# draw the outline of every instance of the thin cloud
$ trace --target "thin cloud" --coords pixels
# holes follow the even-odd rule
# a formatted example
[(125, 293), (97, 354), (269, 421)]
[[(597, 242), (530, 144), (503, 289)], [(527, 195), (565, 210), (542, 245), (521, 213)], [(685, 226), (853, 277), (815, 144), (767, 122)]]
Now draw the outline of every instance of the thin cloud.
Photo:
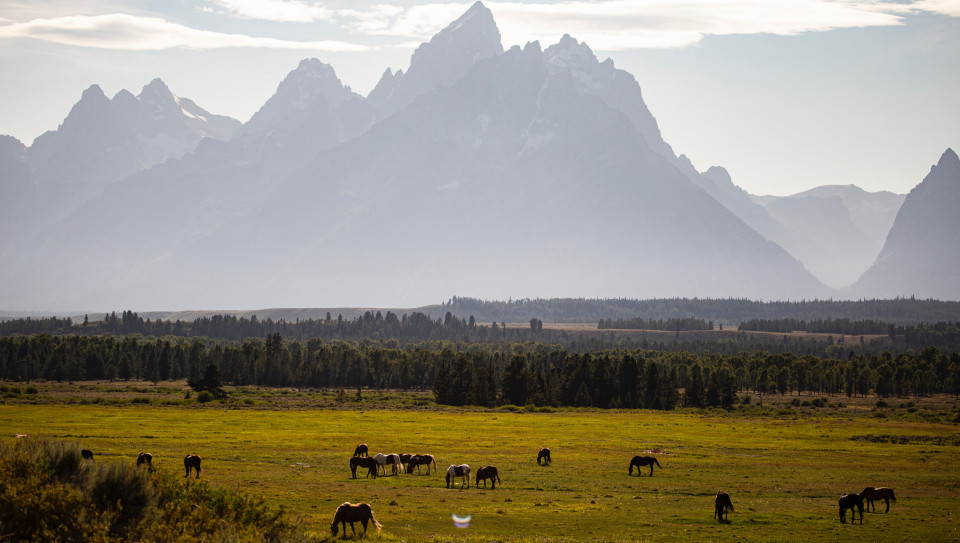
[(195, 29), (158, 18), (133, 16), (124, 14), (109, 14), (93, 16), (70, 16), (47, 19), (37, 19), (24, 23), (17, 23), (0, 26), (0, 38), (30, 38), (74, 46), (110, 49), (139, 50), (161, 50), (178, 48), (197, 49), (231, 48), (242, 47), (280, 49), (302, 49), (338, 52), (370, 50), (370, 47), (339, 41), (320, 41), (302, 42), (250, 36), (241, 34), (228, 34)]
[(241, 18), (283, 22), (303, 22), (330, 21), (333, 15), (333, 11), (324, 7), (293, 0), (214, 0), (214, 4), (218, 6), (225, 13)]
[[(871, 0), (852, 1), (816, 0), (785, 0), (774, 2), (767, 0), (608, 0), (604, 1), (575, 1), (555, 3), (485, 2), (494, 14), (505, 44), (520, 44), (536, 40), (552, 44), (566, 32), (600, 50), (618, 50), (642, 48), (675, 48), (693, 45), (709, 35), (761, 34), (790, 35), (847, 28), (903, 25), (903, 16), (924, 11), (960, 17), (960, 3), (956, 0), (922, 0), (901, 5)], [(381, 4), (370, 10), (337, 11), (337, 18), (346, 28), (359, 33), (425, 39), (436, 33), (468, 8), (468, 3), (433, 3), (406, 8)]]

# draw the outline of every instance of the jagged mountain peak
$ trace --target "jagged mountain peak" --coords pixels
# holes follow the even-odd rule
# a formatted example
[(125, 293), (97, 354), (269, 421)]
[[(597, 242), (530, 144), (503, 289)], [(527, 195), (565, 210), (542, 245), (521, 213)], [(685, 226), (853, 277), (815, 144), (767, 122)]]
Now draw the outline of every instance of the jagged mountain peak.
[(960, 167), (960, 158), (952, 148), (947, 148), (945, 152), (941, 156), (935, 168), (956, 168)]
[(952, 299), (960, 298), (960, 277), (954, 272), (960, 265), (960, 216), (955, 212), (960, 205), (960, 159), (954, 151), (948, 148), (922, 181), (906, 197), (887, 236), (886, 241), (875, 263), (853, 287), (854, 293), (875, 297), (877, 293), (933, 297), (945, 297)]
[(359, 96), (342, 83), (331, 66), (313, 57), (301, 61), (295, 69), (288, 73), (278, 86), (276, 93), (262, 106), (242, 128), (242, 132), (247, 134), (274, 128), (291, 116), (299, 116), (309, 108), (335, 109), (348, 100)]
[(407, 106), (418, 96), (442, 86), (449, 86), (456, 82), (474, 65), (484, 59), (501, 55), (503, 51), (500, 33), (491, 13), (480, 1), (470, 7), (463, 15), (439, 32), (428, 42), (421, 44), (412, 55), (409, 67), (405, 73), (399, 70), (393, 75), (388, 69), (368, 97), (372, 105), (381, 109), (381, 117), (389, 116)]

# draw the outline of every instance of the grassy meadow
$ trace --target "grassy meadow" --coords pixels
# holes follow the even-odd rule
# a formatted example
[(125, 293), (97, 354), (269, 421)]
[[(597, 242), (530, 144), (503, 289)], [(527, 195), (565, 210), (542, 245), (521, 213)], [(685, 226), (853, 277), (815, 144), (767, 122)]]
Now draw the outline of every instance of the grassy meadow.
[[(134, 461), (140, 450), (153, 453), (155, 469), (183, 472), (183, 455), (198, 454), (203, 458), (202, 478), (212, 484), (241, 488), (287, 510), (320, 538), (326, 538), (335, 507), (345, 501), (370, 503), (384, 531), (366, 537), (386, 541), (408, 540), (547, 541), (562, 540), (639, 541), (814, 541), (847, 538), (866, 541), (956, 541), (960, 536), (960, 431), (956, 423), (879, 417), (868, 409), (745, 413), (570, 410), (551, 412), (401, 408), (377, 409), (300, 408), (274, 409), (226, 408), (216, 403), (201, 405), (40, 403), (0, 404), (0, 439), (11, 439), (17, 433), (76, 442), (95, 452), (97, 462)], [(350, 479), (348, 462), (356, 444), (363, 442), (374, 452), (435, 454), (438, 472), (369, 478)], [(837, 500), (841, 493), (859, 492), (866, 486), (894, 487), (898, 500), (888, 513), (867, 513), (863, 526), (838, 523)], [(450, 464), (497, 465), (504, 485), (489, 489), (446, 489), (443, 475)], [(736, 510), (725, 524), (712, 519), (714, 496), (719, 489), (730, 493)], [(663, 467), (628, 477), (628, 460), (636, 454), (654, 454)], [(552, 449), (553, 464), (545, 468), (535, 464), (537, 450), (545, 445)], [(450, 515), (473, 515), (469, 528), (455, 528)]]

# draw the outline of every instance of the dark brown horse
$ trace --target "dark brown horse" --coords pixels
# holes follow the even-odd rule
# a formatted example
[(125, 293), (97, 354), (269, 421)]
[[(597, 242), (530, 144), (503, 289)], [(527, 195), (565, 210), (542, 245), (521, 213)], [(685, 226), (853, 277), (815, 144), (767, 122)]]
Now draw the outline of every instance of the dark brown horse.
[(476, 482), (475, 487), (479, 487), (480, 482), (483, 481), (486, 489), (486, 482), (489, 478), (491, 484), (491, 488), (495, 489), (497, 483), (503, 484), (499, 477), (498, 470), (495, 466), (484, 466), (477, 470), (476, 475)]
[(866, 487), (859, 495), (866, 501), (866, 510), (875, 512), (874, 500), (884, 500), (886, 504), (886, 508), (885, 512), (889, 512), (890, 504), (891, 501), (895, 502), (896, 500), (893, 489), (885, 487), (873, 488), (875, 487)]
[(365, 444), (360, 444), (355, 448), (354, 455), (355, 456), (368, 456), (368, 446)]
[(859, 509), (860, 519), (860, 523), (862, 525), (864, 508), (863, 500), (859, 494), (852, 493), (854, 494), (845, 494), (840, 497), (839, 502), (839, 515), (841, 523), (846, 523), (846, 511), (849, 509), (852, 515), (851, 523), (856, 522), (856, 513)]
[(189, 477), (191, 469), (196, 469), (196, 478), (199, 478), (201, 469), (201, 457), (197, 455), (186, 455), (184, 459), (185, 472), (185, 477)]
[(354, 523), (359, 521), (364, 529), (364, 533), (366, 533), (368, 522), (372, 522), (375, 529), (380, 530), (382, 526), (377, 522), (373, 515), (371, 505), (364, 503), (352, 504), (346, 501), (337, 508), (331, 527), (331, 532), (333, 537), (337, 536), (339, 525), (343, 525), (344, 536), (346, 536), (346, 525), (349, 523), (354, 535), (356, 534)]
[(373, 476), (375, 478), (377, 477), (379, 465), (372, 457), (352, 456), (349, 463), (352, 475), (352, 478), (356, 478), (356, 471), (358, 467), (368, 468), (367, 477)]
[(543, 461), (542, 465), (547, 465), (551, 463), (550, 448), (541, 448), (538, 453), (537, 462), (539, 466), (541, 464), (541, 460)]
[(436, 463), (433, 455), (427, 454), (425, 455), (413, 455), (409, 458), (408, 463), (407, 472), (410, 473), (414, 466), (416, 467), (418, 475), (420, 472), (419, 465), (427, 465), (427, 475), (430, 475), (430, 471), (431, 463), (436, 470)]
[(717, 493), (715, 500), (715, 509), (714, 518), (716, 518), (722, 522), (727, 514), (726, 510), (735, 511), (732, 501), (727, 493), (721, 491)]
[(145, 464), (149, 467), (152, 467), (152, 454), (147, 452), (141, 452), (138, 456), (136, 463), (137, 467), (142, 465)]
[(87, 449), (82, 449), (81, 452), (81, 457), (86, 460), (93, 460), (93, 454), (91, 450)]
[(652, 477), (654, 464), (662, 469), (662, 467), (654, 456), (635, 456), (631, 459), (628, 471), (628, 475), (632, 475), (633, 468), (636, 467), (638, 472), (638, 476), (640, 476), (640, 466), (650, 466), (650, 476)]

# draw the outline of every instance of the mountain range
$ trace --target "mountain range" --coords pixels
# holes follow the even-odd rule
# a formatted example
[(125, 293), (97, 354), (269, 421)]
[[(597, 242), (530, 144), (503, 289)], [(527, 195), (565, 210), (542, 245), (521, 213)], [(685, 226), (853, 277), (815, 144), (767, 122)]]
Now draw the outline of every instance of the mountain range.
[[(10, 137), (0, 137), (0, 306), (10, 309), (164, 309), (303, 306), (415, 306), (460, 295), (491, 299), (514, 297), (731, 297), (769, 300), (912, 295), (954, 299), (960, 296), (956, 275), (958, 226), (946, 205), (960, 194), (960, 169), (951, 150), (909, 196), (865, 192), (855, 187), (823, 187), (787, 198), (751, 196), (738, 187), (721, 166), (701, 171), (664, 141), (635, 78), (569, 35), (544, 50), (538, 42), (504, 50), (491, 12), (479, 2), (413, 53), (408, 71), (387, 71), (366, 98), (344, 86), (329, 65), (307, 58), (278, 85), (277, 92), (245, 123), (211, 114), (154, 79), (137, 97), (123, 90), (110, 100), (95, 85), (85, 91), (62, 125), (27, 146)], [(943, 235), (928, 235), (932, 223)]]

